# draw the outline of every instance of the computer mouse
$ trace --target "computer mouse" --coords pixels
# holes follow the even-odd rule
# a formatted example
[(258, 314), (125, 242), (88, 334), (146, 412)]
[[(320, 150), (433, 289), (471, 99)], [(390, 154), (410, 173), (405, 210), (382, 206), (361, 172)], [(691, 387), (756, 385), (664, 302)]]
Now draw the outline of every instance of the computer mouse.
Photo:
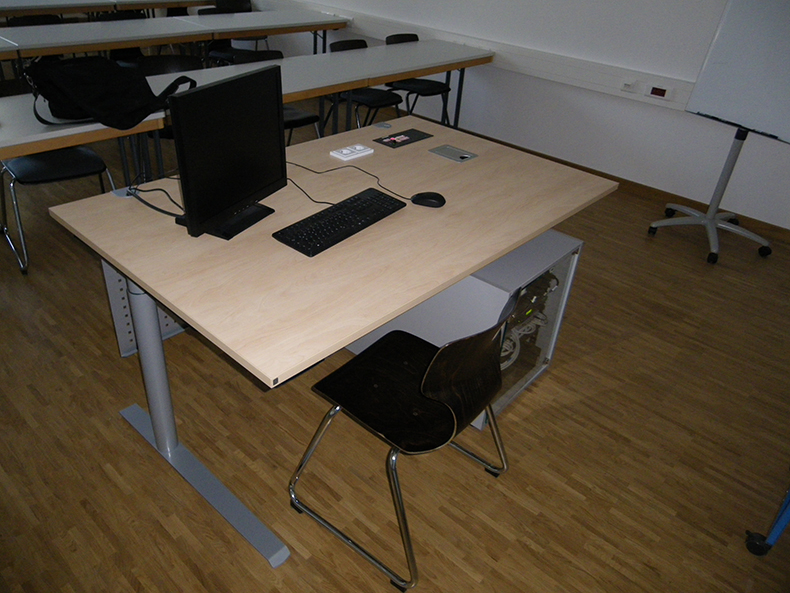
[(423, 206), (435, 208), (442, 207), (446, 202), (445, 198), (440, 194), (436, 192), (421, 192), (414, 195), (411, 199), (412, 203)]

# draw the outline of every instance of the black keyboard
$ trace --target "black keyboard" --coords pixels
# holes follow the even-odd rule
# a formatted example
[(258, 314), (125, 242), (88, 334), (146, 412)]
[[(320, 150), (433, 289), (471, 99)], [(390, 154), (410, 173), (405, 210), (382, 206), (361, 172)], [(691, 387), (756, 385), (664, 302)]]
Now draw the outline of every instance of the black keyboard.
[(274, 233), (273, 237), (288, 246), (310, 257), (316, 255), (406, 206), (404, 202), (373, 188), (369, 188), (357, 194), (297, 222)]

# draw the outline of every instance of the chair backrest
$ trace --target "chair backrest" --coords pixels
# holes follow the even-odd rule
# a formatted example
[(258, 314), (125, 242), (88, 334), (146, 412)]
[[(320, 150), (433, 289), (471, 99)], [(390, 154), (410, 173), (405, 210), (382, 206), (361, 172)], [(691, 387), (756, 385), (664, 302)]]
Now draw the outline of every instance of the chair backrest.
[(333, 42), (329, 45), (330, 52), (336, 52), (343, 51), (366, 48), (368, 47), (367, 42), (363, 39), (346, 39)]
[(12, 27), (58, 24), (63, 22), (62, 18), (55, 14), (36, 14), (34, 15), (26, 15), (14, 17), (9, 17), (6, 22), (7, 26)]
[(98, 13), (95, 17), (95, 21), (105, 22), (127, 20), (138, 20), (147, 18), (146, 13), (141, 10), (121, 10), (119, 11), (115, 11)]
[(158, 55), (146, 55), (139, 58), (132, 65), (138, 68), (141, 73), (145, 76), (150, 76), (162, 74), (167, 74), (202, 69), (204, 65), (200, 57), (192, 55), (168, 54), (160, 54)]
[(198, 15), (217, 14), (224, 14), (237, 13), (252, 12), (252, 7), (251, 0), (215, 0), (215, 7), (198, 9)]
[(456, 423), (455, 434), (460, 433), (491, 403), (499, 391), (502, 384), (500, 363), (501, 339), (501, 332), (507, 319), (515, 306), (515, 300), (511, 300), (497, 324), (480, 333), (457, 340), (444, 346), (438, 351), (425, 374), (422, 383), (422, 392), (426, 397), (446, 404), (453, 412)]
[(232, 63), (237, 64), (242, 64), (281, 59), (284, 57), (283, 52), (279, 50), (238, 50), (232, 53)]
[(401, 33), (397, 34), (390, 35), (385, 38), (385, 44), (389, 45), (410, 42), (414, 42), (419, 41), (418, 35), (413, 33)]

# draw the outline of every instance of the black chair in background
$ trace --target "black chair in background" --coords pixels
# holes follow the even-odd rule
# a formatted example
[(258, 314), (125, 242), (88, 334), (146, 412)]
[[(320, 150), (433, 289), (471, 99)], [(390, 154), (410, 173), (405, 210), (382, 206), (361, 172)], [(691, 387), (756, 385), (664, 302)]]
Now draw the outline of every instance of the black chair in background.
[[(400, 114), (398, 107), (403, 100), (400, 95), (392, 91), (366, 87), (348, 92), (340, 93), (339, 102), (347, 102), (350, 96), (358, 128), (372, 124), (381, 108), (394, 107), (399, 118)], [(367, 42), (362, 39), (348, 39), (334, 42), (329, 45), (330, 52), (339, 52), (367, 48)], [(325, 117), (324, 126), (325, 126), (338, 102), (334, 101)], [(368, 108), (365, 117), (361, 122), (359, 111), (360, 105)]]
[[(94, 20), (98, 22), (107, 22), (129, 20), (138, 20), (148, 18), (143, 10), (121, 10), (119, 11), (103, 12), (96, 15)], [(107, 52), (107, 56), (111, 59), (119, 61), (121, 60), (128, 61), (133, 60), (143, 55), (142, 50), (138, 47), (124, 48), (112, 49)]]
[[(415, 455), (431, 452), (450, 445), (483, 466), (492, 475), (497, 476), (506, 471), (507, 462), (503, 444), (491, 406), (501, 387), (500, 353), (502, 328), (513, 307), (511, 303), (493, 328), (439, 348), (414, 335), (399, 330), (387, 334), (347, 363), (314, 385), (313, 390), (332, 405), (311, 440), (290, 481), (289, 488), (291, 504), (297, 511), (306, 513), (387, 575), (396, 587), (405, 590), (416, 585), (418, 576), (397, 470), (397, 461), (400, 454)], [(390, 447), (386, 460), (388, 480), (409, 572), (408, 580), (400, 576), (355, 541), (297, 497), (296, 487), (308, 463), (333, 419), (340, 412), (345, 412), (347, 416)], [(487, 414), (499, 458), (499, 465), (494, 465), (453, 441), (484, 410)]]
[[(410, 78), (404, 80), (387, 83), (387, 86), (395, 90), (406, 92), (406, 104), (408, 114), (412, 114), (419, 97), (427, 97), (440, 95), (442, 99), (442, 108), (441, 123), (448, 126), (450, 122), (448, 109), (449, 95), (451, 88), (448, 83), (422, 78)], [(388, 36), (384, 41), (388, 45), (419, 41), (418, 34), (402, 33)]]
[[(243, 64), (282, 59), (284, 54), (278, 50), (251, 50), (236, 48), (223, 48), (210, 51), (208, 58), (220, 66), (225, 66), (233, 64)], [(315, 126), (317, 137), (322, 137), (320, 122), (320, 117), (316, 114), (296, 108), (286, 104), (284, 108), (284, 127), (288, 131), (287, 144), (291, 143), (294, 129), (311, 125)]]
[[(245, 13), (253, 11), (251, 0), (215, 0), (215, 5), (212, 7), (198, 9), (198, 15)], [(217, 40), (212, 42), (212, 48), (227, 47), (231, 47), (232, 42), (229, 38), (224, 40)], [(264, 36), (257, 38), (249, 38), (247, 39), (255, 42), (255, 50), (258, 50), (258, 41), (264, 41), (267, 50), (268, 48), (268, 37)]]
[[(102, 174), (106, 172), (111, 188), (116, 189), (112, 177), (101, 157), (88, 147), (70, 147), (53, 151), (19, 157), (3, 161), (0, 173), (0, 226), (23, 274), (27, 274), (29, 259), (16, 188), (16, 184), (31, 185), (58, 182), (98, 175), (102, 194), (105, 190)], [(15, 245), (8, 228), (7, 204), (3, 178), (4, 173), (8, 173), (11, 179), (9, 186), (12, 207), (16, 221), (16, 228), (19, 245)]]
[[(31, 15), (25, 15), (14, 17), (8, 17), (5, 24), (9, 27), (17, 27), (46, 25), (54, 25), (63, 23), (63, 19), (59, 15), (53, 14), (33, 14)], [(11, 61), (12, 67), (12, 71), (15, 79), (25, 79), (22, 75), (24, 68), (24, 62), (22, 58)], [(61, 56), (45, 56), (41, 59), (59, 59)], [(21, 88), (25, 88), (23, 84)]]

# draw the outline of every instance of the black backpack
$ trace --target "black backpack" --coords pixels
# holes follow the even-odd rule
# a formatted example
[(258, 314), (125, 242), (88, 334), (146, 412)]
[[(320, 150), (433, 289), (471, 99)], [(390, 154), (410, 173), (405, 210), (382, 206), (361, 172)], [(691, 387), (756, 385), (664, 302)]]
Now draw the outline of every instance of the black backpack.
[[(75, 121), (96, 121), (110, 127), (123, 130), (133, 128), (149, 115), (166, 107), (167, 98), (183, 84), (189, 84), (189, 88), (194, 88), (197, 82), (186, 76), (177, 77), (159, 96), (154, 94), (144, 76), (134, 68), (120, 66), (110, 59), (98, 56), (89, 56), (62, 60), (40, 59), (29, 63), (24, 71), (34, 95), (34, 113), (39, 122), (46, 124), (71, 123)], [(36, 105), (39, 95), (47, 100), (50, 112), (54, 118), (71, 121), (50, 121), (40, 114)]]

